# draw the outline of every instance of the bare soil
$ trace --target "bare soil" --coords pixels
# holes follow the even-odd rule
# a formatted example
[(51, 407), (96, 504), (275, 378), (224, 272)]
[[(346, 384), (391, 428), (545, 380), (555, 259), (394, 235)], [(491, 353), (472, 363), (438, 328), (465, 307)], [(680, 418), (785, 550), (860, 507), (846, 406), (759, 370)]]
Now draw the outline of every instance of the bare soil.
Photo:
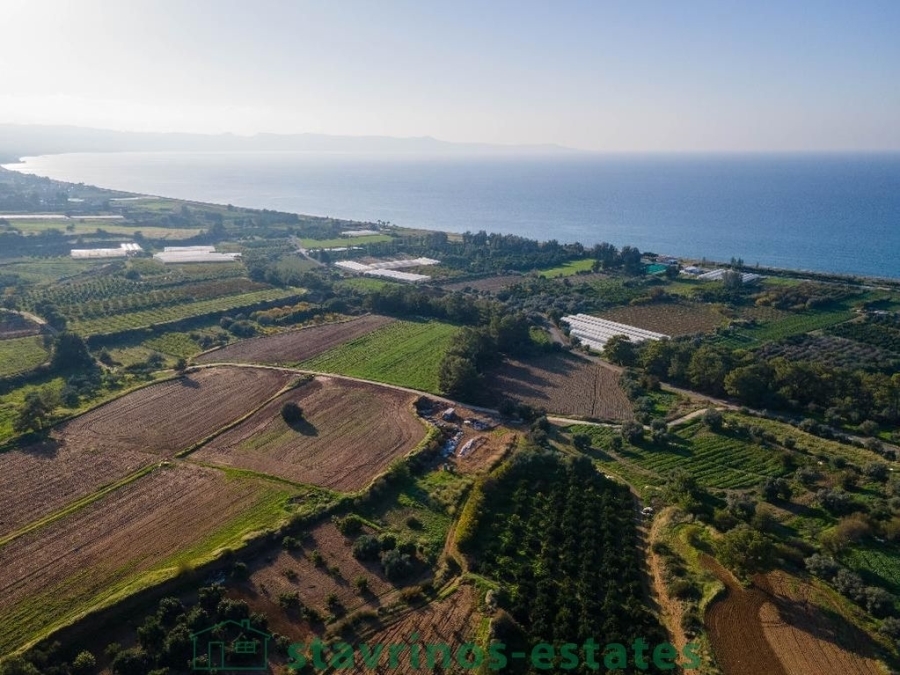
[[(407, 612), (368, 639), (368, 644), (401, 645), (419, 644), (421, 651), (420, 669), (415, 668), (410, 661), (411, 650), (407, 649), (400, 655), (397, 668), (390, 668), (387, 672), (367, 668), (360, 664), (357, 672), (368, 672), (415, 673), (428, 672), (425, 650), (420, 645), (436, 644), (450, 646), (452, 666), (435, 672), (474, 672), (459, 667), (456, 662), (457, 650), (462, 644), (474, 641), (473, 636), (481, 615), (477, 610), (475, 590), (471, 586), (462, 585), (447, 598)], [(381, 667), (387, 667), (387, 653)], [(415, 635), (418, 639), (410, 640)]]
[(883, 672), (873, 654), (870, 639), (841, 616), (839, 607), (822, 592), (800, 579), (780, 571), (754, 577), (752, 586), (746, 589), (726, 570), (709, 556), (702, 556), (702, 564), (716, 575), (726, 586), (726, 595), (712, 604), (707, 611), (706, 623), (717, 660), (725, 675), (756, 675), (760, 673), (775, 675), (875, 675)]
[[(300, 549), (262, 554), (249, 563), (251, 575), (248, 581), (234, 588), (228, 595), (248, 601), (252, 611), (261, 611), (270, 617), (270, 630), (300, 641), (314, 632), (321, 633), (323, 626), (310, 626), (307, 622), (299, 620), (293, 611), (283, 609), (277, 601), (281, 593), (298, 593), (303, 606), (315, 609), (325, 618), (334, 612), (326, 605), (329, 595), (334, 594), (340, 603), (334, 616), (341, 617), (363, 609), (376, 610), (395, 601), (398, 590), (393, 584), (385, 579), (378, 562), (361, 562), (353, 557), (351, 549), (354, 538), (347, 538), (339, 532), (333, 523), (327, 522), (314, 528), (305, 538)], [(359, 592), (353, 582), (359, 577), (365, 577), (369, 587), (365, 593)], [(322, 556), (323, 562), (317, 566), (309, 556), (315, 550)]]
[(570, 354), (561, 353), (539, 357), (527, 361), (509, 360), (491, 374), (491, 386), (500, 396), (506, 396), (552, 413), (602, 420), (617, 421), (633, 419), (632, 405), (619, 384), (619, 374), (613, 370)]
[(641, 305), (617, 307), (600, 314), (601, 318), (672, 336), (689, 335), (711, 332), (725, 320), (724, 316), (708, 305), (700, 304), (671, 303), (667, 304)]
[[(346, 491), (362, 489), (379, 473), (385, 470), (393, 460), (410, 452), (425, 436), (426, 428), (416, 415), (412, 405), (415, 395), (384, 387), (324, 376), (320, 376), (271, 402), (239, 425), (218, 437), (191, 456), (201, 461), (253, 470), (299, 482)], [(303, 421), (292, 426), (281, 417), (281, 406), (288, 401), (296, 402), (303, 410)]]
[(124, 449), (119, 452), (96, 452), (73, 443), (63, 446), (53, 440), (0, 454), (0, 473), (4, 485), (11, 487), (0, 491), (0, 538), (65, 506), (125, 477), (138, 470), (159, 461), (159, 457), (148, 453)]
[(101, 452), (145, 451), (168, 457), (187, 448), (256, 408), (286, 385), (295, 375), (270, 369), (218, 367), (198, 370), (178, 379), (150, 386), (104, 405), (66, 424), (55, 434), (63, 445)]
[(17, 313), (0, 310), (0, 340), (26, 337), (40, 334), (41, 328), (38, 324), (31, 321), (27, 318)]
[(0, 614), (4, 619), (0, 629), (0, 653), (6, 653), (58, 621), (75, 616), (82, 610), (126, 585), (142, 573), (156, 569), (177, 554), (197, 544), (260, 501), (272, 490), (259, 481), (229, 480), (219, 471), (179, 462), (174, 466), (162, 467), (61, 520), (19, 537), (0, 549)]
[(293, 365), (314, 357), (342, 344), (367, 334), (394, 321), (388, 317), (373, 315), (368, 315), (353, 320), (304, 328), (299, 330), (245, 340), (201, 355), (195, 361), (199, 363), (256, 363), (268, 365)]

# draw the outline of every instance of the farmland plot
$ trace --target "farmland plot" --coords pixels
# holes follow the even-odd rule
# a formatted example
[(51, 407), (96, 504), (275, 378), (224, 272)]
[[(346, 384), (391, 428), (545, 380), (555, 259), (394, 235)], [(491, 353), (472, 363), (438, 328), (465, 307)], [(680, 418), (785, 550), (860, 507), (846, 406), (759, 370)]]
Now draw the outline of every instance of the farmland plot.
[(0, 475), (4, 484), (15, 488), (0, 490), (0, 539), (22, 527), (55, 512), (103, 487), (121, 480), (130, 474), (159, 461), (158, 457), (149, 453), (123, 449), (116, 452), (94, 452), (78, 444), (60, 445), (52, 440), (42, 444), (0, 453)]
[[(411, 409), (414, 396), (404, 392), (335, 378), (321, 377), (272, 401), (241, 424), (218, 437), (192, 455), (196, 460), (251, 470), (300, 482), (346, 491), (358, 490), (366, 486), (376, 474), (386, 469), (393, 460), (409, 452), (425, 435), (425, 428)], [(279, 412), (286, 401), (294, 401), (303, 409), (304, 421), (290, 427)]]
[(459, 329), (451, 324), (434, 321), (396, 321), (390, 324), (302, 363), (301, 367), (320, 372), (330, 372), (413, 388), (423, 391), (436, 392), (440, 389), (438, 374), (441, 361), (452, 339)]
[(725, 317), (708, 305), (696, 304), (658, 304), (617, 307), (603, 313), (598, 316), (605, 319), (672, 336), (688, 335), (711, 332), (725, 321)]
[[(361, 562), (352, 555), (353, 537), (348, 538), (339, 533), (333, 522), (326, 522), (311, 530), (303, 540), (302, 548), (291, 551), (280, 551), (274, 556), (268, 550), (249, 563), (251, 573), (247, 585), (238, 588), (233, 595), (248, 602), (252, 611), (263, 611), (270, 617), (270, 629), (298, 640), (306, 636), (309, 625), (291, 618), (277, 602), (278, 595), (298, 593), (303, 606), (314, 608), (324, 615), (331, 613), (327, 606), (327, 598), (333, 594), (347, 614), (366, 608), (373, 610), (380, 606), (390, 604), (390, 598), (398, 593), (396, 587), (385, 578), (379, 562)], [(367, 592), (362, 596), (352, 582), (360, 576), (367, 580)], [(317, 566), (309, 557), (314, 550), (321, 556), (322, 562)]]
[(194, 444), (262, 404), (288, 383), (293, 376), (277, 370), (229, 367), (217, 367), (197, 371), (182, 378), (150, 386), (104, 405), (64, 425), (57, 434), (63, 444), (94, 450), (119, 453), (125, 450), (148, 451), (169, 457)]
[(41, 330), (40, 326), (23, 316), (17, 313), (0, 310), (0, 340), (33, 336), (39, 334)]
[(497, 393), (554, 413), (598, 419), (621, 420), (633, 419), (632, 405), (619, 385), (619, 376), (614, 371), (576, 356), (565, 354), (555, 354), (526, 361), (510, 360), (493, 372), (490, 385)]
[(314, 357), (343, 343), (358, 338), (393, 322), (391, 318), (369, 315), (351, 321), (311, 327), (270, 336), (248, 339), (202, 355), (195, 360), (201, 363), (226, 362), (231, 363), (254, 363), (276, 365), (295, 364)]
[(181, 463), (174, 466), (160, 468), (57, 522), (18, 538), (0, 548), (0, 641), (0, 654), (10, 652), (95, 606), (107, 604), (122, 595), (174, 574), (180, 565), (200, 560), (218, 548), (238, 545), (242, 537), (263, 527), (276, 525), (285, 515), (290, 493), (283, 487), (257, 480), (227, 478), (223, 472)]
[(42, 338), (35, 336), (0, 340), (0, 377), (17, 374), (31, 370), (42, 364), (48, 359), (49, 355), (43, 344)]

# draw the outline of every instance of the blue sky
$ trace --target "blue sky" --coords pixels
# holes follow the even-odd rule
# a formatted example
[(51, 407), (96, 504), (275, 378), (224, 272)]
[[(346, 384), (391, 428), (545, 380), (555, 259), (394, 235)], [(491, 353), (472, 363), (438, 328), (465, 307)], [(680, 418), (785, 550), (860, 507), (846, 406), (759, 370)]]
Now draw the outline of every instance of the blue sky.
[(253, 133), (260, 132), (310, 132), (354, 135), (433, 136), (447, 140), (505, 143), (552, 143), (600, 151), (900, 150), (900, 1), (761, 1), (603, 2), (413, 1), (192, 0), (3, 0), (0, 4), (0, 122), (64, 123), (134, 130)]

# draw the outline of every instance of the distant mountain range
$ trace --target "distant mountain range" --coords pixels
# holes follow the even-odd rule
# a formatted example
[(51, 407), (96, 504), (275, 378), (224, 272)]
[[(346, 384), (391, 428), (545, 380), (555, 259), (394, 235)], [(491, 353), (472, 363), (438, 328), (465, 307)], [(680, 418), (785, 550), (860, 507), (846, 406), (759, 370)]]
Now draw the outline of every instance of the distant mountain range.
[(251, 136), (174, 133), (129, 132), (67, 126), (0, 124), (0, 158), (12, 161), (24, 156), (78, 152), (172, 151), (214, 152), (219, 151), (303, 151), (332, 152), (445, 154), (476, 153), (574, 153), (579, 151), (555, 145), (520, 145), (512, 146), (471, 143), (452, 143), (429, 137), (400, 138), (380, 136), (344, 136), (317, 134), (259, 134)]

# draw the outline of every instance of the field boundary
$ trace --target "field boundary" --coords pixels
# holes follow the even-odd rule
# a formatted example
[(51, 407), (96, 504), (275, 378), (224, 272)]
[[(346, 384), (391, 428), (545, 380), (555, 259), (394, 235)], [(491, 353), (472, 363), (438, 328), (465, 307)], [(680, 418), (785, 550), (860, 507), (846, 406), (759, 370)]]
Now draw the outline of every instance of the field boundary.
[(101, 487), (97, 490), (68, 504), (61, 509), (32, 522), (0, 539), (0, 549), (24, 535), (47, 526), (54, 522), (77, 512), (117, 490), (128, 485), (160, 468), (166, 462), (159, 462), (138, 470), (119, 480)]

